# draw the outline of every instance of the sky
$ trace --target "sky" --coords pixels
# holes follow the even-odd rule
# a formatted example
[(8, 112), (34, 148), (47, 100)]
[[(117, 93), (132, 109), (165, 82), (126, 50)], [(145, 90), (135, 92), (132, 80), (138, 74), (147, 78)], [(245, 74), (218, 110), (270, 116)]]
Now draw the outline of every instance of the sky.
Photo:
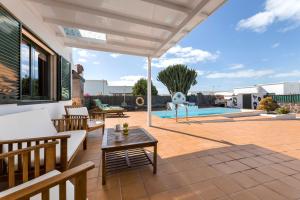
[[(198, 84), (192, 87), (190, 91), (230, 91), (234, 88), (258, 84), (284, 82), (296, 81), (300, 81), (300, 0), (253, 0), (249, 1), (241, 0), (229, 0), (211, 16), (183, 38), (177, 45), (172, 48), (161, 57), (152, 61), (152, 79), (153, 83), (157, 88), (160, 94), (168, 94), (167, 89), (163, 84), (157, 81), (157, 73), (172, 64), (185, 64), (189, 67), (197, 70), (198, 74), (197, 80)], [(82, 64), (85, 70), (84, 75), (86, 80), (99, 80), (103, 79), (108, 80), (109, 85), (132, 85), (139, 79), (147, 76), (147, 63), (145, 58), (141, 57), (85, 50), (81, 49), (74, 49), (73, 56), (74, 64)]]

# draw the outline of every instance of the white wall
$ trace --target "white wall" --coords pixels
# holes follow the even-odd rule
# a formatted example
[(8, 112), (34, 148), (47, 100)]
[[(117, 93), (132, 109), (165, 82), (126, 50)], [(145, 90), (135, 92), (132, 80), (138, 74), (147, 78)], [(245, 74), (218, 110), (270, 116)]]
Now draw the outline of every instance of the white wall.
[(58, 118), (62, 118), (62, 115), (65, 114), (64, 107), (66, 105), (70, 105), (71, 103), (71, 101), (61, 101), (59, 102), (50, 103), (40, 104), (22, 105), (10, 104), (0, 105), (0, 115), (3, 115), (13, 113), (22, 112), (31, 110), (42, 109), (47, 109), (52, 119)]
[(109, 95), (116, 94), (125, 94), (123, 93), (127, 94), (132, 93), (132, 86), (108, 86), (107, 91)]
[(258, 90), (256, 86), (254, 86), (252, 87), (239, 88), (235, 88), (234, 91), (234, 93), (235, 95), (240, 94), (245, 94), (258, 93)]
[(62, 41), (58, 38), (57, 39), (56, 34), (54, 30), (50, 28), (49, 24), (44, 23), (41, 16), (33, 13), (36, 13), (30, 8), (26, 5), (26, 1), (24, 0), (0, 0), (1, 3), (14, 15), (31, 30), (35, 34), (39, 37), (50, 47), (59, 54), (66, 58), (70, 62), (72, 62), (72, 49), (64, 46)]
[(283, 95), (284, 93), (284, 85), (283, 83), (279, 83), (279, 84), (261, 85), (261, 87), (268, 93), (273, 93), (279, 95)]

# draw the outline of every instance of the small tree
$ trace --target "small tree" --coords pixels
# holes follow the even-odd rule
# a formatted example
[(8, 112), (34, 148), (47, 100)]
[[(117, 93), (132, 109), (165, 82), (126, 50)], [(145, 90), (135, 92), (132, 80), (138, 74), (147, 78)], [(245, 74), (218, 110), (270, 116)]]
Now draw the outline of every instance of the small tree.
[(268, 113), (272, 111), (275, 111), (279, 106), (276, 101), (273, 100), (272, 97), (266, 97), (262, 99), (259, 103), (258, 110), (264, 110), (268, 112)]
[(167, 88), (170, 94), (172, 95), (176, 92), (181, 92), (186, 95), (191, 87), (197, 84), (197, 74), (196, 70), (190, 69), (185, 65), (179, 64), (175, 65), (170, 66), (163, 70), (159, 72), (157, 79), (159, 81), (163, 83)]
[[(133, 95), (139, 96), (139, 95), (143, 96), (147, 95), (147, 80), (142, 78), (136, 82), (132, 89), (133, 89)], [(152, 83), (151, 81), (151, 83), (152, 95), (156, 95), (155, 96), (159, 93), (158, 92), (156, 88)]]

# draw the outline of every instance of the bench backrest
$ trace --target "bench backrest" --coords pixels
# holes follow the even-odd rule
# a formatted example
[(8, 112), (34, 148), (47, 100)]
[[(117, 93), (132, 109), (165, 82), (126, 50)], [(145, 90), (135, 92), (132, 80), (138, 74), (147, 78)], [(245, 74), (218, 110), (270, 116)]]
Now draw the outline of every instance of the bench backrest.
[(47, 110), (43, 109), (35, 110), (0, 116), (0, 140), (10, 140), (17, 139), (30, 138), (48, 136), (53, 136), (57, 134), (57, 132), (52, 122)]
[(87, 108), (82, 106), (65, 106), (65, 110), (67, 115), (72, 115), (85, 116), (89, 117), (89, 114)]

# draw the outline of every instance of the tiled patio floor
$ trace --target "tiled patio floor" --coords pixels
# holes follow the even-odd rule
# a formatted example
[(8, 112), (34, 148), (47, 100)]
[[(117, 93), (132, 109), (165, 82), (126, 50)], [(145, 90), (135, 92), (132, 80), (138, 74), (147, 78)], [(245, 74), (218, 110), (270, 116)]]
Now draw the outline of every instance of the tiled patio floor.
[[(102, 200), (133, 200), (137, 199), (142, 200), (167, 200), (171, 199), (182, 200), (189, 200), (193, 199), (206, 200), (214, 199), (223, 200), (232, 199), (251, 200), (262, 199), (266, 200), (293, 199), (300, 199), (300, 120), (286, 121), (273, 121), (260, 117), (255, 117), (228, 119), (220, 117), (196, 118), (187, 122), (175, 123), (174, 120), (153, 118), (153, 127), (146, 129), (159, 140), (158, 149), (158, 175), (153, 175), (151, 166), (133, 170), (129, 170), (108, 177), (108, 182), (106, 186), (101, 186), (100, 153), (101, 142), (100, 131), (90, 134), (88, 140), (88, 150), (80, 152), (73, 165), (89, 160), (94, 161), (96, 165), (95, 169), (88, 173), (88, 194), (89, 200), (97, 199)], [(126, 114), (130, 117), (124, 119), (114, 118), (107, 118), (107, 127), (113, 127), (117, 123), (128, 122), (130, 126), (145, 126), (146, 112), (135, 112)]]

